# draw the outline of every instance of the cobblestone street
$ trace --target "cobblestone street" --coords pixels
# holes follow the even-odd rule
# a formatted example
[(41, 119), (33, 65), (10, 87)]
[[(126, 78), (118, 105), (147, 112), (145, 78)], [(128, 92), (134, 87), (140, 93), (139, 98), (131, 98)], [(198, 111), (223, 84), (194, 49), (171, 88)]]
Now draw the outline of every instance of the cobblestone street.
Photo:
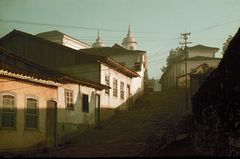
[(189, 132), (186, 128), (186, 124), (189, 124), (189, 119), (185, 112), (184, 99), (180, 94), (184, 94), (181, 90), (178, 92), (169, 92), (168, 94), (164, 94), (152, 92), (145, 93), (136, 103), (134, 107), (129, 111), (123, 111), (119, 112), (109, 120), (101, 124), (101, 128), (91, 128), (81, 134), (77, 134), (66, 144), (53, 150), (47, 150), (40, 153), (25, 153), (17, 156), (52, 157), (127, 157), (132, 157), (171, 156), (193, 156), (198, 155), (192, 151), (191, 142), (189, 138)]
[[(163, 149), (169, 144), (173, 143), (176, 139), (181, 133), (181, 125), (183, 118), (186, 114), (184, 112), (184, 107), (180, 104), (183, 103), (181, 98), (172, 94), (170, 99), (167, 94), (165, 95), (158, 93), (149, 92), (144, 94), (141, 98), (130, 111), (125, 111), (117, 113), (112, 119), (102, 124), (100, 129), (90, 129), (85, 132), (74, 137), (69, 144), (50, 153), (46, 154), (47, 156), (62, 157), (84, 157), (113, 156), (121, 157), (128, 156), (155, 156), (170, 155), (168, 154), (161, 154), (161, 149)], [(182, 155), (194, 155), (189, 152), (184, 152), (189, 154), (179, 154)]]

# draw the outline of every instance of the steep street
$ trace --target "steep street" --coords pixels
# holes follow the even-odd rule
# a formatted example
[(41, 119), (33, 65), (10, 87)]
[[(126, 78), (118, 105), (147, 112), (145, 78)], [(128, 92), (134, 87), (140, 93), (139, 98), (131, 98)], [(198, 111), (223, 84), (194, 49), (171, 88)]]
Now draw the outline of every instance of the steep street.
[[(170, 92), (166, 94), (150, 92), (146, 92), (130, 111), (124, 111), (118, 113), (108, 121), (102, 124), (100, 129), (90, 129), (82, 134), (77, 135), (63, 147), (57, 149), (52, 152), (46, 152), (40, 155), (56, 157), (84, 157), (115, 156), (119, 157), (128, 156), (182, 156), (189, 156), (196, 155), (191, 148), (191, 144), (189, 139), (187, 127), (183, 127), (189, 120), (184, 112), (183, 99), (179, 94), (185, 94), (180, 90), (177, 92)], [(173, 150), (177, 153), (174, 153), (170, 150)], [(170, 94), (172, 98), (168, 98)]]

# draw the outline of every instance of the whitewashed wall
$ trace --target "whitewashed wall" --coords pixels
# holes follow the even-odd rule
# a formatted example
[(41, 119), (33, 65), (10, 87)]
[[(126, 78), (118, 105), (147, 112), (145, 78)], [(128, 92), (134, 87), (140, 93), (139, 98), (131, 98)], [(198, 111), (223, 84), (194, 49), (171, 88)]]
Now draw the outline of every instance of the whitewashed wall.
[(189, 50), (188, 54), (188, 58), (189, 58), (197, 56), (212, 57), (214, 57), (215, 54), (216, 53), (211, 50), (204, 50), (206, 51), (202, 50), (201, 51), (197, 50)]
[[(177, 77), (181, 75), (185, 74), (185, 62), (181, 62), (183, 63), (175, 64), (173, 65), (168, 68), (169, 69), (167, 73), (165, 75), (164, 79), (167, 84), (167, 88), (168, 88), (176, 86), (177, 82)], [(220, 61), (221, 60), (210, 60), (206, 61), (187, 61), (187, 73), (189, 73), (194, 69), (200, 65), (204, 63), (208, 64), (210, 68), (211, 67), (216, 68), (218, 65)]]
[[(104, 92), (106, 91), (102, 91), (101, 94), (101, 107), (104, 108), (110, 108), (114, 109), (120, 106), (126, 102), (127, 98), (127, 84), (130, 85), (130, 90), (131, 88), (131, 78), (128, 77), (112, 69), (108, 69), (110, 68), (102, 64), (101, 65), (101, 84), (105, 84), (105, 75), (109, 75), (110, 77), (110, 81), (109, 81), (111, 89), (112, 88), (113, 88), (113, 79), (116, 78), (118, 83), (118, 95), (117, 97), (113, 96), (113, 89), (112, 89), (109, 90), (109, 95)], [(124, 99), (123, 101), (120, 97), (120, 83), (121, 81), (124, 82)]]
[(64, 45), (73, 49), (78, 50), (83, 49), (90, 48), (92, 47), (80, 41), (74, 39), (68, 36), (64, 35), (63, 40), (63, 45)]
[[(94, 88), (92, 88), (84, 86), (80, 86), (76, 84), (67, 84), (58, 88), (58, 122), (69, 124), (67, 123), (76, 124), (85, 124), (90, 125), (95, 123), (95, 104), (96, 106), (95, 99), (95, 94), (96, 92)], [(75, 104), (74, 105), (74, 110), (70, 110), (66, 109), (64, 91), (65, 89), (72, 90), (73, 92), (73, 99)], [(89, 112), (87, 113), (82, 111), (82, 95), (85, 94), (89, 96)]]

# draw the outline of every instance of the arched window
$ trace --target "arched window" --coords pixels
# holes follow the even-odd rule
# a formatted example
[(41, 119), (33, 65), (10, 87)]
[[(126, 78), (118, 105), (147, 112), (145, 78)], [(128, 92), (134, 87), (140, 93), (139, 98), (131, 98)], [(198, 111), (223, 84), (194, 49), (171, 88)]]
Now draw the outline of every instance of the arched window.
[(16, 112), (15, 101), (15, 97), (12, 95), (2, 95), (2, 105), (1, 120), (2, 120), (1, 125), (4, 128), (15, 128), (16, 126)]
[(25, 115), (25, 128), (30, 128), (37, 129), (38, 127), (38, 101), (36, 99), (32, 98), (27, 98), (26, 100)]

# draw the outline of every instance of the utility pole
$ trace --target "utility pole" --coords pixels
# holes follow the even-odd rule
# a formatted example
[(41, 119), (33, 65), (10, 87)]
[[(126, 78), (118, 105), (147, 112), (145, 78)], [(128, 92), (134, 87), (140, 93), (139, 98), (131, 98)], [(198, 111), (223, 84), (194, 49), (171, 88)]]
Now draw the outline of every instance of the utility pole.
[(188, 59), (187, 52), (187, 44), (188, 44), (192, 43), (187, 41), (188, 37), (191, 33), (188, 33), (184, 32), (186, 33), (181, 33), (182, 39), (183, 37), (184, 42), (180, 42), (181, 45), (184, 45), (185, 61), (185, 75), (186, 73), (185, 78), (185, 86), (186, 100), (185, 98), (186, 102), (186, 110), (188, 110), (188, 85), (187, 70), (187, 57)]

